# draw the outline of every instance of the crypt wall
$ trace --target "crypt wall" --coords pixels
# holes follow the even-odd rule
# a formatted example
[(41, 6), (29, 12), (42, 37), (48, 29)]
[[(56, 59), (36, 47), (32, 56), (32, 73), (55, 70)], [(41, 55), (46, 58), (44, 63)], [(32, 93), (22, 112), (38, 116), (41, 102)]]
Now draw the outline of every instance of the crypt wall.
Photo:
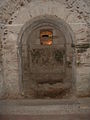
[(73, 55), (74, 59), (74, 67), (73, 65), (74, 73), (74, 89), (75, 93), (73, 93), (77, 96), (89, 96), (90, 94), (90, 34), (90, 27), (89, 29), (90, 22), (89, 24), (90, 18), (90, 14), (88, 6), (84, 2), (80, 1), (72, 1), (74, 0), (65, 1), (59, 0), (61, 1), (55, 0), (37, 0), (39, 1), (34, 0), (28, 1), (29, 0), (22, 1), (16, 0), (18, 1), (12, 1), (10, 0), (7, 2), (1, 7), (0, 20), (2, 24), (1, 29), (1, 44), (2, 48), (0, 50), (2, 55), (1, 58), (3, 62), (0, 62), (1, 69), (0, 76), (0, 84), (1, 96), (3, 95), (7, 97), (12, 97), (16, 96), (17, 97), (22, 94), (24, 94), (22, 83), (22, 70), (20, 63), (21, 59), (20, 54), (20, 40), (21, 36), (26, 28), (30, 25), (29, 24), (33, 22), (33, 21), (36, 17), (47, 16), (52, 16), (62, 20), (63, 21), (69, 26), (71, 30), (69, 31), (71, 35), (71, 39), (73, 40), (73, 44), (72, 48), (74, 53)]

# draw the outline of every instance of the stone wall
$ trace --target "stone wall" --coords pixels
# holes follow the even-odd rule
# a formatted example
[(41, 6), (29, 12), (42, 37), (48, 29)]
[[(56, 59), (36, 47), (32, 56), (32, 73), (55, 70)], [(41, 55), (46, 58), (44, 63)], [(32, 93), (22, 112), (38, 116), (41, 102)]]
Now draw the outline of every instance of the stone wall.
[[(75, 72), (76, 82), (75, 80), (76, 90), (76, 94), (79, 96), (89, 96), (90, 94), (90, 26), (90, 12), (89, 8), (86, 3), (81, 0), (36, 0), (10, 0), (5, 1), (0, 8), (0, 22), (3, 26), (2, 32), (2, 36), (0, 39), (2, 43), (2, 52), (3, 70), (3, 74), (2, 72), (3, 78), (3, 82), (1, 78), (0, 81), (1, 81), (0, 88), (2, 92), (3, 84), (1, 83), (4, 83), (4, 87), (7, 95), (14, 96), (17, 94), (21, 94), (22, 90), (20, 78), (21, 73), (20, 70), (20, 65), (18, 64), (20, 59), (18, 54), (18, 47), (19, 49), (18, 43), (21, 35), (25, 27), (29, 27), (25, 24), (29, 21), (38, 16), (47, 15), (51, 15), (56, 16), (64, 21), (72, 28), (75, 39), (74, 43), (75, 53), (74, 55), (76, 60)], [(1, 65), (2, 67), (2, 62)]]
[[(0, 98), (1, 97), (2, 97), (4, 92), (3, 85), (3, 73), (2, 60), (2, 43), (0, 38)], [(1, 38), (1, 27), (0, 29), (0, 36)]]

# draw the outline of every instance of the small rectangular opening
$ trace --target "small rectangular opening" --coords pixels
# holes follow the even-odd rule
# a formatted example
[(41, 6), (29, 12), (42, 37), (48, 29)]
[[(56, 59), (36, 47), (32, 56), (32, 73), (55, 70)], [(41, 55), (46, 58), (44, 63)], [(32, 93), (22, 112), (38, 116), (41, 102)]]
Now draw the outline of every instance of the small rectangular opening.
[(52, 45), (53, 39), (53, 34), (52, 30), (40, 30), (40, 41), (41, 45)]

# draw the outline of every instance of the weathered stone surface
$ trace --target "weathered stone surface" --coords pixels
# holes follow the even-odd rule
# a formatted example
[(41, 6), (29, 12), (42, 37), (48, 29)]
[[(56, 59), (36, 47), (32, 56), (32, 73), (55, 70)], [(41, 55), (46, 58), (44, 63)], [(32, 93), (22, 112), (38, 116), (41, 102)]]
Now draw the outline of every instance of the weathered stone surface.
[[(6, 93), (14, 96), (14, 94), (20, 94), (22, 90), (22, 81), (20, 81), (21, 75), (21, 69), (19, 64), (18, 66), (18, 62), (20, 61), (19, 55), (17, 55), (19, 47), (18, 44), (20, 35), (23, 32), (24, 28), (28, 27), (29, 26), (25, 24), (29, 21), (32, 21), (32, 19), (38, 16), (47, 15), (51, 15), (56, 16), (60, 18), (66, 22), (71, 28), (75, 37), (74, 43), (76, 48), (75, 47), (75, 52), (74, 56), (76, 60), (77, 61), (75, 61), (77, 65), (73, 68), (75, 72), (74, 71), (74, 76), (76, 76), (76, 82), (74, 81), (76, 84), (77, 94), (81, 96), (85, 96), (89, 95), (90, 89), (89, 87), (90, 85), (90, 46), (85, 48), (81, 48), (81, 46), (83, 46), (87, 44), (90, 45), (90, 13), (89, 0), (88, 0), (84, 2), (81, 0), (77, 1), (71, 0), (44, 0), (46, 1), (41, 0), (35, 1), (37, 0), (5, 0), (7, 1), (3, 1), (0, 7), (0, 23), (2, 30), (2, 37), (0, 34), (0, 40), (3, 48), (0, 49), (0, 57), (3, 62), (4, 63), (0, 62), (0, 71), (1, 69), (0, 76), (0, 91), (3, 91), (3, 83), (4, 83), (6, 91)], [(80, 46), (80, 48), (78, 47), (76, 46)]]

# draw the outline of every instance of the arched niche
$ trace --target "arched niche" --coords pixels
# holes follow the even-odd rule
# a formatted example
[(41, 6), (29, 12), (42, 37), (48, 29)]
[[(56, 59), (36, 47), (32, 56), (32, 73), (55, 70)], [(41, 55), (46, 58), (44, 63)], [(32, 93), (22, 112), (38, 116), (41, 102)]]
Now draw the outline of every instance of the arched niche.
[[(72, 93), (71, 92), (75, 87), (75, 63), (74, 50), (72, 46), (74, 43), (74, 36), (72, 31), (70, 27), (62, 20), (61, 19), (54, 16), (39, 16), (26, 23), (22, 29), (20, 34), (19, 37), (19, 54), (20, 62), (19, 60), (20, 70), (21, 89), (24, 93), (24, 95), (29, 97), (30, 98), (55, 98), (59, 98), (70, 97)], [(50, 42), (51, 40), (51, 44), (43, 44), (42, 45), (41, 40), (45, 42)]]

